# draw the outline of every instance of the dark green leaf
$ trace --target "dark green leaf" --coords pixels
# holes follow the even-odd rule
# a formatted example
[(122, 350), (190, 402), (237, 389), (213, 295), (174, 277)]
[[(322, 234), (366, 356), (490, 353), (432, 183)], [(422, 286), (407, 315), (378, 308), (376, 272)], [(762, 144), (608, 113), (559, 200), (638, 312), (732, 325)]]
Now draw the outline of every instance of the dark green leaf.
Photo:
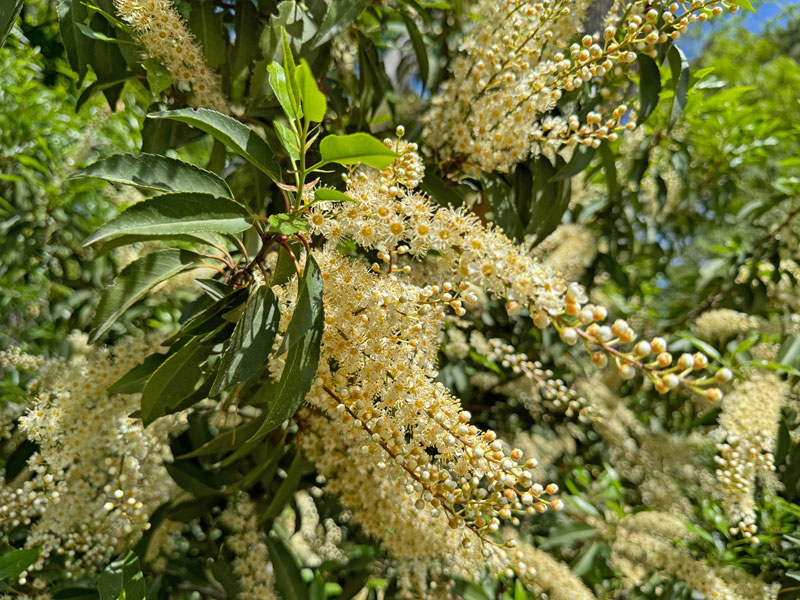
[(88, 10), (80, 0), (60, 0), (58, 6), (59, 30), (70, 65), (78, 75), (78, 86), (82, 83), (87, 71), (88, 64), (91, 54), (93, 42), (84, 36), (75, 25), (84, 22), (88, 17)]
[[(283, 285), (293, 278), (296, 273), (294, 261), (290, 253), (293, 250), (287, 250), (287, 248), (282, 246), (278, 251), (278, 258), (271, 285)], [(291, 249), (291, 244), (288, 245)]]
[(120, 274), (112, 285), (105, 289), (95, 314), (94, 329), (90, 337), (90, 343), (96, 342), (130, 306), (140, 299), (155, 285), (181, 272), (192, 268), (200, 257), (192, 252), (175, 249), (169, 249), (149, 254), (128, 265)]
[(88, 26), (82, 23), (75, 23), (75, 27), (85, 36), (91, 39), (107, 43), (115, 44), (126, 43), (131, 43), (124, 40), (120, 40), (114, 37), (110, 37), (103, 33), (95, 31)]
[(419, 70), (419, 75), (423, 88), (425, 88), (429, 77), (429, 66), (426, 46), (422, 36), (413, 18), (404, 11), (400, 11), (401, 16), (408, 32), (417, 61), (417, 65)]
[[(531, 209), (531, 218), (525, 232), (536, 235), (537, 243), (545, 239), (561, 222), (563, 215), (569, 204), (569, 181), (551, 181), (557, 170), (546, 157), (540, 155), (532, 165), (533, 181), (533, 197)], [(560, 162), (563, 167), (564, 162), (562, 158)]]
[(586, 146), (580, 145), (575, 150), (569, 163), (557, 171), (557, 173), (549, 181), (560, 181), (571, 178), (585, 169), (590, 163), (595, 153), (596, 149), (591, 146)]
[(637, 61), (639, 66), (640, 76), (639, 86), (640, 104), (637, 125), (641, 125), (649, 116), (653, 111), (658, 103), (659, 97), (661, 90), (661, 75), (658, 65), (653, 58), (644, 54), (638, 54)]
[(667, 57), (672, 75), (672, 83), (674, 94), (668, 128), (671, 129), (675, 124), (686, 106), (690, 75), (689, 61), (681, 49), (676, 45), (672, 45), (667, 53)]
[(361, 163), (379, 169), (387, 168), (400, 154), (389, 148), (378, 139), (366, 133), (357, 133), (343, 136), (329, 135), (320, 142), (320, 151), (323, 164), (336, 163), (343, 165), (351, 165)]
[(237, 448), (254, 434), (259, 426), (258, 421), (253, 420), (235, 428), (226, 431), (192, 451), (178, 457), (180, 459), (185, 459), (212, 454), (224, 454)]
[(498, 225), (508, 237), (518, 242), (523, 241), (524, 233), (520, 218), (511, 202), (511, 189), (500, 175), (494, 174), (482, 174), (481, 180), (494, 216), (494, 223)]
[(141, 570), (138, 557), (134, 553), (129, 551), (125, 558), (112, 562), (98, 577), (98, 589), (101, 600), (146, 600), (146, 583)]
[(172, 479), (183, 489), (198, 497), (218, 495), (222, 492), (222, 487), (207, 473), (198, 467), (187, 461), (177, 461), (170, 463), (165, 463), (165, 467)]
[(453, 208), (462, 206), (464, 199), (464, 195), (462, 191), (459, 187), (450, 185), (444, 180), (433, 172), (432, 167), (427, 167), (424, 178), (420, 184), (420, 188), (440, 204), (446, 206)]
[(275, 577), (275, 586), (282, 600), (307, 600), (307, 587), (302, 578), (294, 557), (280, 539), (267, 536), (266, 540)]
[(219, 325), (223, 324), (222, 319), (223, 315), (237, 308), (247, 299), (249, 292), (249, 288), (240, 288), (233, 291), (216, 301), (211, 305), (195, 314), (185, 322), (177, 333), (173, 335), (169, 343), (187, 335), (196, 335), (208, 333), (216, 329)]
[(273, 497), (269, 505), (261, 517), (262, 521), (272, 519), (278, 516), (297, 490), (302, 475), (313, 470), (312, 466), (301, 454), (297, 454), (294, 459), (287, 473), (286, 477)]
[(122, 246), (152, 241), (184, 242), (198, 244), (208, 245), (217, 248), (224, 248), (226, 245), (225, 239), (220, 235), (213, 233), (207, 233), (203, 234), (192, 234), (170, 235), (166, 234), (146, 235), (123, 235), (110, 240), (105, 241), (95, 248), (95, 256), (102, 256), (106, 255), (113, 250)]
[(331, 2), (329, 8), (317, 33), (314, 40), (314, 48), (318, 47), (332, 39), (351, 25), (366, 7), (370, 4), (371, 0), (348, 0), (344, 1)]
[(7, 0), (0, 5), (0, 46), (1, 48), (8, 34), (12, 28), (22, 8), (23, 0)]
[(153, 95), (158, 96), (165, 90), (173, 85), (173, 79), (166, 67), (159, 61), (153, 58), (149, 58), (144, 61), (144, 66), (146, 70), (146, 76), (150, 90)]
[(107, 90), (119, 86), (129, 79), (136, 78), (136, 73), (129, 71), (120, 71), (116, 72), (115, 76), (111, 76), (106, 79), (96, 81), (82, 91), (76, 103), (76, 111), (79, 111), (86, 102), (98, 92)]
[(159, 353), (149, 355), (141, 364), (134, 367), (110, 386), (107, 390), (109, 394), (117, 394), (115, 393), (128, 394), (141, 393), (147, 381), (153, 373), (168, 357), (168, 355)]
[(215, 233), (229, 234), (241, 232), (252, 226), (251, 218), (246, 208), (234, 201), (206, 194), (177, 193), (158, 196), (143, 201), (131, 206), (84, 241), (85, 246), (101, 240), (121, 235), (173, 235)]
[(295, 72), (295, 82), (299, 91), (302, 108), (303, 113), (308, 120), (314, 122), (323, 122), (327, 107), (325, 95), (320, 91), (318, 87), (310, 66), (305, 59), (302, 59)]
[(34, 563), (38, 557), (40, 551), (39, 547), (30, 549), (13, 549), (0, 556), (0, 581), (7, 579), (16, 577)]
[(130, 154), (123, 154), (112, 156), (94, 163), (75, 173), (75, 177), (87, 176), (103, 179), (107, 181), (167, 192), (185, 192), (204, 193), (233, 200), (233, 194), (225, 181), (209, 171), (177, 159), (159, 155), (143, 153), (137, 156)]
[(289, 349), (299, 342), (313, 326), (318, 317), (323, 311), (323, 303), (322, 298), (323, 288), (322, 275), (313, 256), (309, 255), (306, 261), (305, 271), (299, 282), (298, 295), (295, 309), (285, 335), (279, 354)]
[(280, 170), (267, 143), (252, 130), (232, 117), (204, 108), (194, 109), (186, 108), (169, 111), (151, 113), (147, 116), (152, 119), (170, 119), (189, 124), (213, 136), (262, 171), (274, 181), (280, 181), (281, 177)]
[(153, 373), (143, 388), (141, 399), (141, 417), (144, 424), (148, 425), (159, 417), (169, 413), (173, 409), (179, 405), (181, 401), (190, 396), (203, 385), (204, 379), (203, 364), (206, 360), (210, 352), (210, 347), (202, 343), (202, 337), (195, 337), (176, 352), (168, 357)]
[(189, 27), (201, 44), (203, 49), (203, 57), (207, 65), (213, 69), (220, 67), (225, 61), (226, 36), (223, 31), (222, 14), (216, 11), (214, 2), (207, 0), (192, 0), (189, 21)]
[(265, 365), (270, 353), (280, 319), (280, 303), (271, 288), (262, 285), (251, 296), (241, 317), (235, 327), (232, 338), (221, 358), (217, 377), (211, 389), (211, 395), (215, 396), (219, 391), (227, 390), (254, 377)]
[(251, 67), (251, 61), (257, 56), (259, 32), (261, 26), (255, 6), (251, 0), (237, 0), (234, 15), (234, 29), (236, 33), (235, 42), (231, 55), (231, 71), (234, 78), (238, 77), (244, 70)]
[(787, 365), (791, 367), (796, 367), (800, 362), (800, 335), (790, 335), (785, 339), (780, 348), (776, 360), (776, 362)]

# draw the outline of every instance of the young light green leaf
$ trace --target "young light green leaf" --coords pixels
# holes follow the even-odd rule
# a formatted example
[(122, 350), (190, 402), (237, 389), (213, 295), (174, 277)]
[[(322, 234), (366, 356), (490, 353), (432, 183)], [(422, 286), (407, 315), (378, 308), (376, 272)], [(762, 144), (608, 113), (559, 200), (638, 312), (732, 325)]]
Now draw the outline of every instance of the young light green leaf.
[(198, 336), (193, 338), (176, 352), (168, 357), (153, 373), (143, 388), (141, 398), (141, 417), (145, 427), (158, 418), (166, 414), (183, 400), (200, 388), (204, 382), (202, 365), (206, 360), (210, 352), (210, 347), (202, 343), (202, 337)]
[(186, 192), (205, 193), (224, 198), (233, 199), (233, 195), (226, 182), (211, 172), (186, 162), (160, 155), (143, 153), (137, 156), (130, 154), (119, 154), (96, 162), (77, 172), (73, 177), (93, 177), (116, 183), (131, 185), (141, 188), (169, 192)]
[(30, 549), (13, 549), (0, 556), (0, 581), (16, 577), (30, 566), (38, 557), (40, 551), (39, 547)]
[(344, 202), (355, 202), (355, 200), (344, 193), (338, 190), (330, 188), (319, 188), (314, 191), (315, 200), (319, 202), (323, 201)]
[(170, 119), (189, 124), (213, 136), (262, 171), (274, 181), (281, 181), (280, 169), (274, 160), (272, 152), (266, 142), (247, 126), (227, 115), (205, 108), (192, 109), (185, 108), (176, 110), (156, 112), (148, 114), (148, 118), (157, 119)]
[(293, 104), (285, 70), (279, 63), (273, 62), (267, 67), (269, 84), (288, 119), (292, 121), (299, 119), (298, 108)]
[(242, 315), (237, 323), (230, 341), (221, 358), (217, 376), (211, 389), (212, 396), (246, 381), (257, 374), (265, 365), (269, 356), (280, 319), (280, 303), (269, 286), (260, 286), (250, 297)]
[(113, 284), (106, 288), (103, 293), (95, 315), (93, 332), (90, 337), (90, 343), (94, 343), (105, 334), (121, 315), (131, 306), (140, 299), (155, 285), (181, 272), (193, 268), (200, 257), (196, 254), (185, 250), (168, 249), (151, 253), (133, 262), (122, 271)]
[(314, 122), (323, 122), (327, 107), (325, 95), (320, 91), (317, 85), (312, 71), (306, 60), (302, 59), (300, 65), (296, 68), (295, 75), (295, 79), (300, 96), (303, 112), (307, 119)]
[(298, 118), (303, 117), (303, 108), (300, 104), (300, 90), (296, 80), (296, 71), (297, 69), (292, 50), (284, 26), (280, 29), (282, 41), (283, 65), (286, 74), (287, 86), (292, 105)]
[(84, 241), (85, 247), (100, 240), (122, 235), (174, 235), (211, 233), (230, 234), (242, 232), (252, 226), (252, 220), (246, 208), (234, 201), (206, 194), (177, 193), (158, 196), (143, 201), (131, 206)]
[(123, 559), (113, 562), (98, 576), (98, 590), (101, 600), (146, 600), (146, 583), (141, 570), (138, 557), (130, 550)]
[(297, 137), (291, 129), (279, 121), (274, 121), (273, 124), (277, 135), (282, 145), (293, 161), (298, 161), (300, 157), (300, 149), (298, 143)]
[(298, 216), (285, 213), (278, 213), (269, 216), (269, 233), (281, 233), (282, 235), (289, 236), (299, 232), (308, 231), (308, 224), (306, 220)]
[(394, 151), (376, 138), (366, 133), (357, 133), (348, 135), (329, 135), (320, 142), (320, 151), (323, 164), (334, 163), (343, 165), (364, 164), (379, 169), (387, 168), (400, 154)]

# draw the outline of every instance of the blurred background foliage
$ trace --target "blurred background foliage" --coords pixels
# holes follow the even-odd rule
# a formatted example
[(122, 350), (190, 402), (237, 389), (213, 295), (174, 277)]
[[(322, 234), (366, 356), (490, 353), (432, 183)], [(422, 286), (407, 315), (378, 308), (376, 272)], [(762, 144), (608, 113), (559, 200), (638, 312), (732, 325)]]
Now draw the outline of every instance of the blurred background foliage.
[[(649, 336), (666, 331), (683, 336), (683, 351), (698, 346), (725, 364), (748, 365), (761, 360), (750, 351), (755, 344), (774, 344), (776, 357), (766, 366), (795, 381), (800, 374), (800, 299), (790, 296), (800, 277), (800, 157), (800, 15), (790, 12), (780, 22), (757, 32), (731, 26), (711, 37), (692, 63), (686, 107), (678, 123), (669, 126), (673, 90), (669, 65), (663, 67), (660, 103), (645, 125), (603, 148), (573, 181), (560, 223), (583, 225), (594, 233), (599, 251), (581, 277), (584, 284)], [(266, 183), (258, 173), (235, 159), (220, 163), (218, 147), (175, 130), (159, 130), (143, 116), (162, 100), (143, 71), (136, 71), (137, 55), (119, 54), (120, 67), (134, 73), (123, 85), (113, 74), (88, 72), (83, 83), (68, 65), (70, 45), (60, 37), (55, 3), (30, 0), (0, 54), (0, 347), (16, 345), (37, 353), (60, 355), (70, 352), (69, 332), (87, 329), (100, 291), (128, 259), (119, 253), (101, 255), (80, 245), (84, 237), (137, 198), (95, 180), (69, 179), (74, 170), (114, 153), (169, 149), (170, 154), (224, 173), (236, 195), (265, 198)], [(421, 100), (437, 87), (455, 44), (449, 33), (470, 16), (458, 2), (351, 3), (355, 14), (346, 27), (325, 27), (325, 2), (309, 0), (300, 11), (286, 3), (221, 0), (217, 4), (176, 1), (184, 16), (211, 9), (212, 33), (201, 39), (209, 66), (220, 69), (224, 92), (244, 110), (241, 119), (251, 125), (278, 116), (280, 108), (265, 82), (267, 65), (278, 51), (277, 30), (284, 25), (318, 74), (332, 110), (331, 131), (371, 129), (377, 136), (405, 122), (412, 140), (420, 135)], [(570, 564), (574, 573), (612, 595), (620, 576), (608, 563), (616, 530), (602, 526), (644, 506), (637, 484), (618, 472), (603, 440), (569, 409), (529, 415), (497, 390), (514, 376), (487, 357), (474, 352), (461, 359), (442, 353), (441, 379), (460, 395), (478, 422), (512, 438), (521, 431), (552, 438), (552, 431), (567, 430), (575, 444), (553, 457), (572, 512), (544, 515), (535, 522), (534, 542)], [(782, 600), (800, 599), (800, 416), (791, 408), (784, 411), (775, 457), (782, 494), (758, 491), (759, 546), (731, 535), (718, 501), (695, 496), (692, 550), (714, 564), (734, 566), (783, 586)], [(170, 568), (159, 577), (160, 598), (215, 586), (196, 559), (221, 550), (203, 531), (210, 528), (211, 498), (174, 509), (169, 518), (192, 523), (175, 545)], [(355, 527), (346, 528), (348, 562), (305, 569), (299, 574), (309, 583), (322, 573), (331, 597), (350, 597), (363, 588), (368, 598), (392, 597), (392, 576), (376, 577), (382, 552)], [(554, 334), (533, 329), (522, 319), (509, 319), (502, 307), (488, 302), (481, 316), (485, 337), (502, 337), (567, 379), (587, 373)], [(701, 411), (683, 396), (664, 397), (620, 383), (627, 405), (649, 432), (687, 435), (710, 430), (719, 410)], [(167, 297), (155, 295), (128, 312), (114, 331), (117, 336), (175, 324), (193, 291)], [(708, 309), (734, 309), (762, 319), (765, 326), (720, 340), (703, 340), (691, 323)], [(459, 588), (464, 598), (527, 598), (527, 592), (502, 579)], [(692, 599), (682, 583), (656, 576), (630, 598)], [(460, 203), (466, 186), (455, 187), (431, 172), (427, 188), (438, 201)], [(311, 489), (316, 482), (288, 452), (273, 467), (293, 473), (295, 489)], [(176, 455), (195, 447), (206, 431), (199, 421), (174, 443)], [(319, 518), (338, 517), (342, 507), (328, 497), (318, 501)], [(20, 382), (7, 373), (0, 392), (10, 397), (23, 393)], [(493, 372), (497, 382), (486, 390), (471, 383), (473, 376)], [(181, 91), (173, 89), (166, 100), (182, 104)], [(109, 24), (97, 14), (97, 29)], [(526, 222), (538, 215), (517, 214)]]

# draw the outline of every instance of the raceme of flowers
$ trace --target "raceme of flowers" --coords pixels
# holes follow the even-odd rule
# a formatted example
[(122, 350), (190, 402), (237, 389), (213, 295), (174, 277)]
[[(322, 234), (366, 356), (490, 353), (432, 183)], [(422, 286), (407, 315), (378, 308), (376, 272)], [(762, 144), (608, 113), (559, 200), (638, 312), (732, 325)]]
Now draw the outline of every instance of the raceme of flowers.
[[(34, 360), (18, 351), (0, 352), (0, 364), (6, 368), (37, 368), (40, 377), (30, 386), (32, 397), (27, 410), (17, 421), (24, 437), (38, 444), (38, 450), (28, 459), (26, 468), (11, 481), (3, 481), (0, 487), (0, 529), (8, 531), (19, 525), (31, 525), (26, 540), (28, 547), (41, 547), (40, 557), (30, 570), (37, 571), (50, 556), (64, 555), (66, 570), (76, 573), (104, 566), (115, 554), (130, 546), (148, 528), (151, 513), (173, 495), (177, 488), (164, 468), (164, 462), (171, 460), (168, 435), (180, 433), (185, 421), (178, 415), (163, 418), (145, 430), (140, 420), (127, 416), (139, 409), (139, 395), (107, 394), (108, 387), (153, 351), (155, 344), (145, 340), (127, 340), (108, 348), (95, 348), (68, 361), (57, 359), (48, 361)], [(23, 572), (19, 582), (24, 584), (26, 576)]]
[(221, 91), (218, 77), (205, 63), (202, 49), (170, 0), (114, 0), (115, 7), (124, 21), (130, 25), (150, 56), (162, 62), (176, 83), (186, 86), (192, 93), (189, 100), (192, 106), (212, 108), (221, 112), (228, 112), (228, 104)]
[[(724, 9), (735, 12), (739, 9), (735, 4), (718, 0), (693, 0), (689, 3), (650, 2), (633, 0), (615, 2), (606, 18), (607, 25), (602, 33), (587, 34), (566, 49), (564, 40), (575, 39), (582, 31), (582, 18), (590, 2), (586, 0), (546, 0), (541, 2), (480, 0), (472, 10), (481, 19), (461, 43), (461, 56), (451, 64), (452, 77), (433, 101), (433, 108), (427, 118), (426, 139), (442, 161), (452, 162), (454, 171), (476, 176), (481, 171), (509, 171), (514, 165), (543, 150), (580, 144), (597, 148), (603, 139), (614, 140), (620, 131), (635, 128), (625, 104), (611, 103), (611, 89), (627, 83), (627, 73), (639, 54), (657, 56), (657, 46), (679, 38), (691, 24), (722, 13)], [(582, 118), (567, 105), (559, 116), (551, 114), (564, 94), (600, 84), (610, 100)]]

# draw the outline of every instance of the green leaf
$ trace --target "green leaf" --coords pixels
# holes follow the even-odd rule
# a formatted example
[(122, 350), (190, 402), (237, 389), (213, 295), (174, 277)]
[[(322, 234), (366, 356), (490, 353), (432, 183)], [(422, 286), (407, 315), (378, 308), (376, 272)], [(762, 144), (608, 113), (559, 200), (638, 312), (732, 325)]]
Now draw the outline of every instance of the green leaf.
[(294, 557), (280, 539), (267, 536), (266, 540), (275, 577), (275, 585), (279, 595), (284, 600), (307, 600), (307, 587), (302, 578)]
[(175, 343), (180, 337), (199, 335), (211, 332), (224, 323), (223, 319), (225, 314), (238, 307), (247, 300), (249, 289), (242, 287), (229, 293), (194, 315), (185, 322), (181, 327), (166, 343)]
[(0, 5), (0, 48), (3, 45), (8, 34), (12, 28), (22, 8), (23, 0), (7, 0)]
[(82, 83), (87, 73), (88, 64), (91, 54), (93, 42), (84, 36), (75, 25), (84, 22), (88, 17), (88, 10), (80, 0), (60, 0), (58, 6), (59, 30), (66, 54), (71, 67), (78, 75), (78, 86)]
[(649, 116), (653, 111), (658, 103), (659, 97), (661, 90), (661, 74), (657, 63), (650, 56), (643, 54), (638, 54), (637, 59), (640, 72), (639, 90), (640, 100), (640, 108), (638, 116), (637, 125), (641, 125)]
[(568, 163), (556, 172), (556, 173), (549, 181), (554, 182), (568, 179), (576, 175), (585, 169), (590, 163), (596, 151), (592, 146), (585, 146), (581, 145), (575, 149), (572, 157)]
[(153, 373), (143, 388), (141, 399), (141, 417), (145, 427), (156, 419), (178, 406), (180, 402), (199, 389), (204, 381), (204, 374), (202, 366), (210, 352), (210, 347), (202, 343), (202, 337), (198, 336), (193, 338), (176, 352), (168, 357)]
[(419, 70), (419, 75), (423, 88), (425, 88), (429, 77), (429, 66), (426, 46), (422, 36), (413, 18), (404, 11), (400, 11), (401, 16), (408, 32), (417, 61), (417, 65)]
[(131, 42), (111, 37), (103, 33), (95, 31), (88, 26), (82, 23), (75, 23), (75, 27), (85, 36), (91, 39), (107, 43), (116, 44), (134, 44)]
[(121, 235), (174, 235), (211, 233), (230, 234), (242, 232), (252, 226), (251, 218), (246, 208), (234, 201), (206, 194), (176, 193), (157, 196), (138, 203), (131, 206), (84, 241), (84, 247), (97, 241)]
[(186, 162), (160, 155), (143, 153), (137, 156), (130, 154), (119, 154), (96, 162), (77, 172), (73, 177), (93, 177), (116, 183), (136, 186), (140, 188), (169, 192), (189, 192), (209, 194), (233, 200), (233, 195), (226, 182), (211, 172)]
[(189, 492), (198, 498), (209, 496), (219, 495), (222, 491), (222, 486), (205, 471), (189, 462), (185, 461), (177, 461), (170, 463), (165, 463), (165, 467), (170, 476), (181, 488)]
[(227, 33), (223, 31), (222, 14), (216, 12), (214, 2), (206, 0), (192, 0), (189, 21), (189, 26), (202, 46), (203, 50), (203, 59), (210, 68), (215, 69), (223, 65), (226, 57), (226, 43)]
[(98, 92), (107, 90), (120, 85), (130, 79), (135, 79), (138, 75), (132, 71), (117, 71), (117, 75), (103, 80), (99, 79), (90, 85), (82, 91), (76, 103), (76, 111), (79, 111), (86, 102)]
[(286, 236), (290, 236), (296, 233), (301, 232), (308, 231), (308, 224), (306, 220), (299, 216), (285, 213), (279, 213), (268, 216), (270, 226), (268, 231), (271, 233), (280, 233)]
[(156, 112), (148, 114), (148, 118), (155, 119), (170, 119), (189, 124), (211, 135), (262, 171), (274, 181), (281, 181), (280, 169), (274, 160), (272, 152), (266, 142), (252, 130), (237, 120), (218, 112), (204, 108), (195, 109), (185, 108), (176, 110)]
[(499, 174), (484, 174), (480, 177), (494, 216), (494, 221), (508, 237), (518, 242), (523, 241), (524, 233), (522, 223), (510, 199), (511, 189)]
[(279, 63), (273, 62), (267, 67), (269, 84), (280, 104), (285, 114), (290, 121), (296, 121), (299, 117), (297, 108), (293, 102), (285, 70)]
[(167, 249), (149, 254), (133, 262), (122, 271), (113, 284), (104, 290), (95, 315), (93, 332), (90, 337), (90, 343), (94, 343), (107, 332), (117, 319), (131, 306), (140, 299), (155, 285), (181, 272), (192, 268), (200, 258), (197, 254), (185, 250)]
[(300, 150), (297, 137), (291, 129), (279, 121), (274, 121), (273, 124), (277, 135), (281, 144), (287, 152), (293, 161), (298, 161), (300, 157)]
[(264, 413), (261, 425), (256, 433), (251, 439), (256, 440), (271, 432), (292, 415), (302, 403), (311, 386), (316, 375), (324, 326), (324, 312), (322, 302), (322, 276), (312, 256), (308, 256), (306, 264), (306, 270), (300, 283), (301, 287), (296, 308), (289, 325), (283, 346), (289, 348), (284, 368), (279, 382), (270, 389), (271, 395), (270, 402)]
[(678, 336), (689, 341), (697, 348), (712, 358), (717, 361), (721, 361), (721, 356), (718, 350), (709, 344), (689, 334), (681, 333)]
[(139, 564), (139, 558), (130, 550), (124, 558), (111, 563), (98, 577), (98, 590), (101, 600), (146, 600), (146, 583)]
[[(536, 235), (537, 244), (550, 235), (561, 222), (563, 215), (569, 204), (569, 180), (559, 181), (551, 181), (557, 170), (547, 157), (540, 156), (531, 165), (533, 177), (531, 213), (531, 218), (526, 229), (526, 233)], [(557, 156), (557, 165), (563, 168), (564, 160)]]
[(168, 355), (159, 353), (155, 353), (150, 355), (140, 364), (134, 367), (110, 386), (107, 390), (109, 394), (128, 394), (141, 393), (147, 381), (153, 373), (168, 357)]
[(752, 13), (756, 12), (751, 3), (749, 0), (732, 0), (732, 3), (745, 9)]
[(152, 58), (147, 58), (143, 63), (146, 70), (146, 76), (151, 93), (156, 96), (173, 85), (173, 79), (171, 75), (164, 65), (159, 61)]
[[(278, 248), (278, 258), (271, 284), (272, 286), (285, 284), (293, 278), (296, 272), (293, 257), (295, 255), (294, 250), (288, 249), (284, 245)], [(287, 244), (288, 248), (291, 248), (293, 244)]]
[(687, 102), (690, 73), (689, 62), (686, 56), (680, 48), (676, 45), (672, 45), (667, 53), (667, 57), (672, 75), (672, 84), (674, 93), (668, 129), (673, 127), (683, 112)]
[(122, 246), (152, 241), (179, 242), (183, 242), (206, 245), (218, 248), (222, 248), (226, 247), (226, 241), (222, 236), (212, 233), (205, 234), (159, 235), (124, 235), (104, 242), (95, 248), (95, 256), (97, 257), (106, 255), (113, 250)]
[(387, 147), (383, 142), (365, 132), (341, 136), (331, 135), (324, 138), (319, 145), (323, 164), (334, 163), (343, 165), (364, 164), (379, 169), (383, 169), (389, 166), (400, 154)]
[(261, 286), (251, 296), (242, 315), (237, 323), (230, 341), (223, 354), (218, 369), (218, 374), (211, 389), (211, 396), (245, 382), (255, 375), (266, 365), (280, 320), (280, 303), (272, 290), (267, 286)]
[(355, 202), (355, 200), (338, 190), (330, 188), (319, 188), (314, 191), (314, 197), (317, 202), (327, 201), (336, 202)]
[(302, 59), (295, 72), (295, 79), (300, 96), (303, 113), (308, 121), (317, 122), (323, 122), (327, 107), (325, 95), (320, 91), (318, 87), (312, 71), (306, 60)]
[(300, 100), (301, 96), (299, 87), (296, 80), (296, 73), (297, 69), (292, 50), (287, 36), (285, 27), (281, 26), (280, 29), (282, 44), (282, 52), (283, 66), (286, 76), (288, 93), (291, 102), (298, 119), (303, 116), (303, 108), (300, 104)]
[(0, 556), (0, 581), (16, 577), (36, 561), (40, 552), (40, 548), (34, 548), (30, 549), (13, 549)]
[(261, 517), (261, 521), (272, 519), (278, 516), (289, 501), (297, 489), (301, 478), (305, 473), (313, 471), (313, 466), (301, 454), (297, 454), (294, 459), (287, 473), (286, 477), (273, 497), (267, 508)]
[(321, 46), (349, 27), (366, 7), (370, 5), (371, 0), (349, 0), (345, 1), (331, 2), (327, 12), (318, 30), (314, 39), (314, 48)]

